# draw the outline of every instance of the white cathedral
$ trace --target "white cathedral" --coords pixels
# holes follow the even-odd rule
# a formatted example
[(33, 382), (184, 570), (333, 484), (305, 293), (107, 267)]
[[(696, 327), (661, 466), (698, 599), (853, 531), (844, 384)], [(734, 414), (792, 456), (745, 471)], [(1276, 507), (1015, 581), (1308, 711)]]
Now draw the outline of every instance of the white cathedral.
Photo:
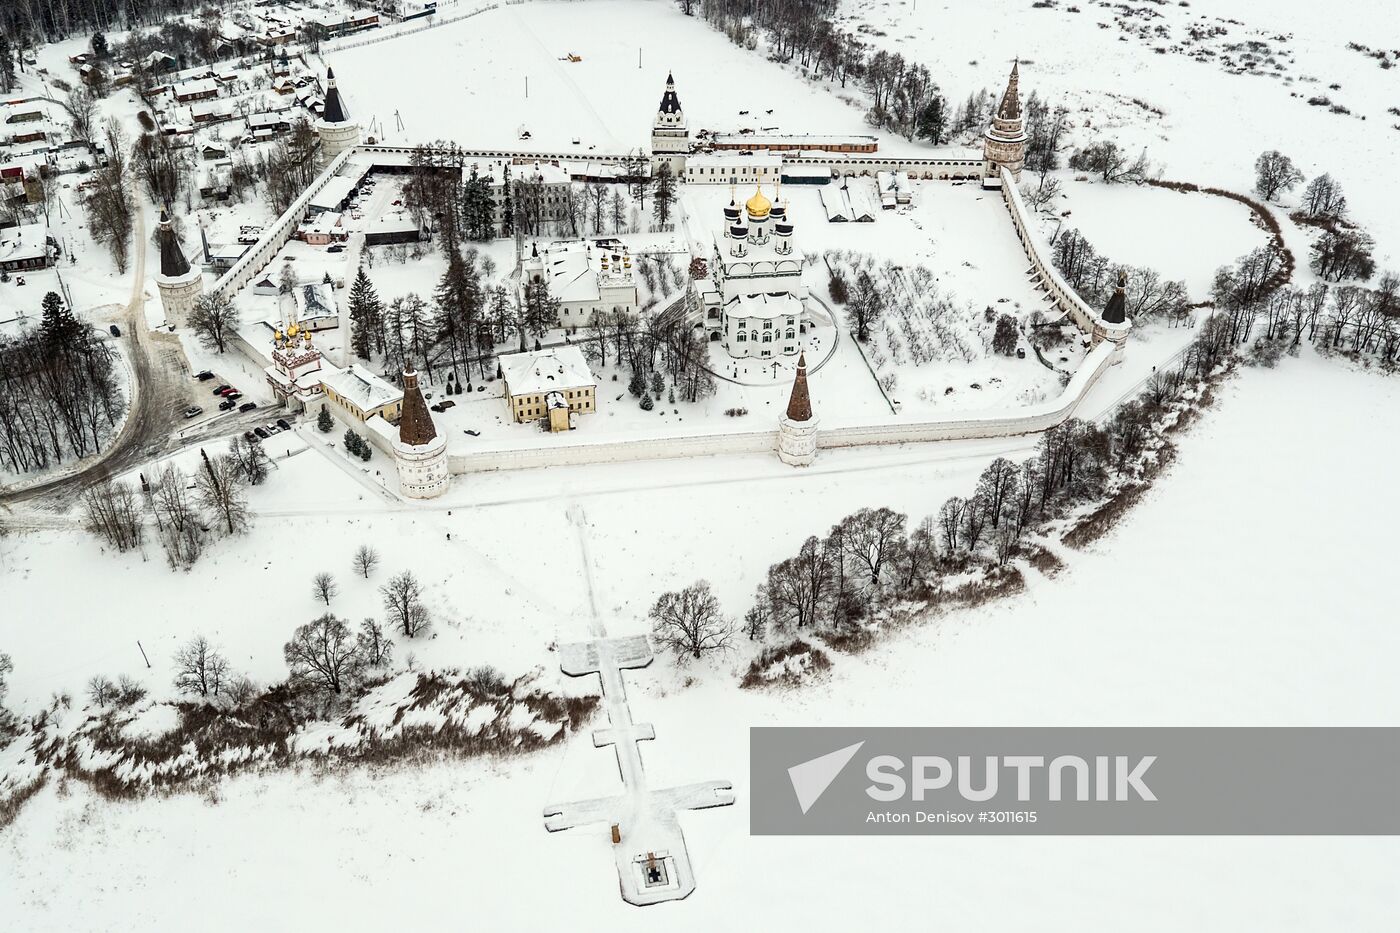
[(724, 208), (723, 229), (716, 235), (710, 269), (712, 286), (703, 289), (700, 295), (704, 322), (710, 341), (718, 341), (733, 358), (768, 358), (797, 355), (803, 348), (809, 321), (804, 305), (808, 292), (801, 279), (805, 258), (794, 242), (794, 227), (783, 201), (772, 202), (759, 187), (741, 208), (734, 199)]

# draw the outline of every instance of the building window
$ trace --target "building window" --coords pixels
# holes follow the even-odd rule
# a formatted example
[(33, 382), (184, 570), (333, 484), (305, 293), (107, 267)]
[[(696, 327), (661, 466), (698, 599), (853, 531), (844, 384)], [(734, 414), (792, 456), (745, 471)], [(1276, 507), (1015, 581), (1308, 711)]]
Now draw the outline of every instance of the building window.
[(767, 343), (771, 342), (772, 338), (772, 334), (765, 332), (763, 335), (763, 342)]
[(737, 342), (746, 342), (747, 338), (745, 331), (739, 331), (737, 334)]
[(773, 325), (771, 321), (764, 321), (763, 326), (763, 330), (771, 330)]

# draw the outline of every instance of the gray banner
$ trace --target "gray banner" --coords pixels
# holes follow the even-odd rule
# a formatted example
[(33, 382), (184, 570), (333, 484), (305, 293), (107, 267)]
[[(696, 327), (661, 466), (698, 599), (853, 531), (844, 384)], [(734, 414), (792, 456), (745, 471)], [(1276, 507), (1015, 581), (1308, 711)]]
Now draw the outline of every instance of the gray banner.
[(757, 727), (751, 729), (752, 835), (948, 834), (1147, 835), (1400, 835), (1400, 728), (841, 728)]

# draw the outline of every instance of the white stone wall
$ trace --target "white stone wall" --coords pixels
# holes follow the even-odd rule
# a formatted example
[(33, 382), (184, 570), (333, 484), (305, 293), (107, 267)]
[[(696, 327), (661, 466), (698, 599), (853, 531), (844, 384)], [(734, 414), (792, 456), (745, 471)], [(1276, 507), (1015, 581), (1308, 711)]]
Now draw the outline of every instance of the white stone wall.
[[(1105, 341), (1087, 355), (1083, 364), (1058, 398), (1013, 412), (993, 412), (902, 424), (885, 424), (821, 430), (817, 443), (819, 449), (1013, 436), (1043, 432), (1071, 417), (1090, 388), (1114, 361), (1115, 347)], [(453, 474), (540, 467), (638, 461), (712, 455), (773, 452), (778, 442), (778, 429), (591, 444), (564, 444), (513, 450), (449, 455), (449, 471)]]

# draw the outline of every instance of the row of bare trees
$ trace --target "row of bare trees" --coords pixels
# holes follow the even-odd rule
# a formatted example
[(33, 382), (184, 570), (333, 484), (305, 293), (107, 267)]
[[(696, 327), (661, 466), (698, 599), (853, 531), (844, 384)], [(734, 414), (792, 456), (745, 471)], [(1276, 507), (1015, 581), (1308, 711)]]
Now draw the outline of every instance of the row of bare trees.
[(273, 463), (259, 442), (239, 436), (231, 439), (227, 454), (211, 456), (201, 451), (202, 459), (192, 476), (175, 463), (167, 463), (154, 477), (142, 476), (140, 487), (123, 480), (105, 479), (90, 486), (81, 494), (85, 527), (120, 553), (142, 547), (151, 522), (172, 568), (189, 569), (198, 561), (213, 534), (235, 535), (247, 530), (250, 519), (246, 495), (247, 488), (264, 482)]

